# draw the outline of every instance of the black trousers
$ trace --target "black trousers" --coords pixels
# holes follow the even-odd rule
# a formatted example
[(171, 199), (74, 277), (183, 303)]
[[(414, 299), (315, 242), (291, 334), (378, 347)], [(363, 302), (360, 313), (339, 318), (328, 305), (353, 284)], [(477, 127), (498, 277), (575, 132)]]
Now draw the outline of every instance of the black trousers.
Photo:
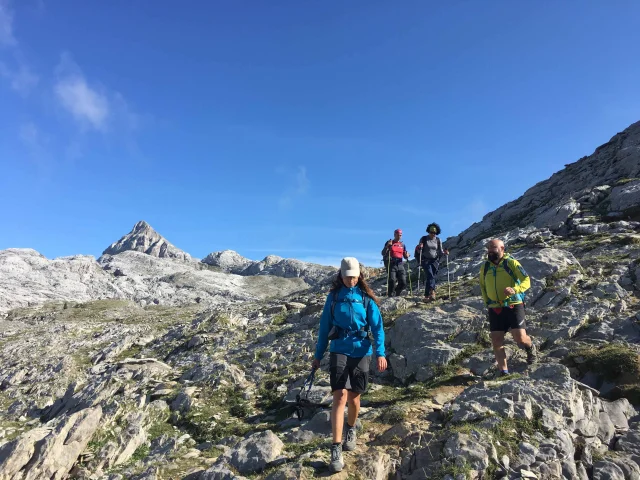
[(389, 282), (387, 294), (388, 296), (392, 296), (394, 293), (397, 297), (401, 294), (402, 290), (406, 288), (407, 281), (406, 278), (406, 272), (405, 268), (404, 263), (400, 262), (396, 262), (392, 261), (390, 267), (388, 265), (388, 272)]

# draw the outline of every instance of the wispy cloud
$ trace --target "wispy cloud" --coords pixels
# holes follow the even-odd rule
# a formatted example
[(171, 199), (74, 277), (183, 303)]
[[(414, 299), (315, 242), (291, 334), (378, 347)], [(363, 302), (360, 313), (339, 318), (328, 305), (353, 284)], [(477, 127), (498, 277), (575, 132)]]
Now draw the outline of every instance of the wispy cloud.
[(12, 89), (24, 96), (28, 94), (31, 90), (37, 86), (39, 79), (39, 77), (32, 72), (23, 62), (17, 62), (17, 67), (14, 69), (9, 68), (6, 63), (0, 61), (0, 75), (8, 80)]
[(0, 49), (8, 49), (13, 58), (9, 64), (6, 60), (0, 62), (0, 77), (7, 79), (12, 89), (24, 96), (28, 94), (38, 83), (38, 77), (27, 65), (20, 50), (18, 41), (14, 34), (13, 29), (14, 18), (10, 7), (9, 0), (0, 0)]
[[(307, 174), (306, 167), (302, 166), (298, 166), (292, 179), (292, 185), (288, 188), (285, 191), (280, 197), (278, 201), (279, 207), (282, 209), (290, 208), (293, 204), (294, 200), (302, 196), (307, 193), (310, 183)], [(282, 168), (278, 172), (283, 173)]]
[(10, 9), (8, 0), (0, 0), (0, 47), (12, 47), (17, 45), (17, 41), (13, 33), (13, 15)]
[(78, 65), (74, 62), (69, 54), (64, 53), (56, 70), (57, 78), (54, 87), (54, 92), (62, 107), (84, 126), (88, 126), (100, 131), (105, 131), (110, 113), (110, 105), (107, 95), (97, 87), (90, 86)]

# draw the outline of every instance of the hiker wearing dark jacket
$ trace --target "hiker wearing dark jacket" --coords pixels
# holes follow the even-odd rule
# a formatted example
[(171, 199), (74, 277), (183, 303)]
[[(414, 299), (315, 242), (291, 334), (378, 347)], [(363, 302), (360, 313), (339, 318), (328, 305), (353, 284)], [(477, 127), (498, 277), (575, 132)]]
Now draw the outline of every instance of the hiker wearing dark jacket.
[(382, 254), (384, 263), (387, 269), (388, 279), (387, 295), (391, 296), (395, 295), (400, 296), (402, 291), (406, 286), (406, 271), (403, 263), (403, 259), (408, 259), (409, 255), (404, 244), (401, 240), (402, 236), (402, 230), (397, 228), (394, 232), (394, 239), (386, 242), (381, 254)]
[(483, 299), (488, 310), (491, 339), (496, 360), (501, 374), (508, 374), (507, 360), (504, 348), (504, 338), (507, 331), (511, 331), (514, 341), (527, 352), (527, 361), (530, 365), (535, 362), (537, 357), (537, 350), (531, 339), (527, 334), (525, 320), (524, 293), (530, 286), (530, 278), (519, 262), (504, 251), (504, 243), (498, 239), (493, 239), (487, 245), (487, 254), (488, 260), (481, 265), (480, 274), (480, 285)]
[[(370, 359), (373, 352), (372, 345), (368, 335), (370, 331), (374, 339), (377, 368), (381, 372), (388, 368), (385, 356), (383, 324), (377, 298), (365, 281), (358, 260), (352, 257), (345, 257), (341, 263), (341, 268), (327, 297), (321, 317), (315, 355), (312, 365), (313, 369), (318, 369), (330, 340), (330, 380), (333, 397), (331, 420), (333, 439), (329, 469), (333, 472), (341, 471), (343, 467), (342, 450), (351, 451), (356, 448), (356, 431), (355, 427), (360, 407), (360, 396), (367, 388)], [(342, 445), (345, 404), (348, 404), (348, 412), (346, 438)]]
[(439, 269), (439, 263), (441, 256), (449, 254), (448, 250), (443, 249), (441, 240), (438, 236), (441, 232), (440, 226), (436, 223), (431, 223), (427, 228), (428, 235), (421, 237), (415, 252), (419, 262), (425, 273), (426, 278), (425, 283), (425, 294), (424, 301), (434, 301), (436, 297), (437, 276)]

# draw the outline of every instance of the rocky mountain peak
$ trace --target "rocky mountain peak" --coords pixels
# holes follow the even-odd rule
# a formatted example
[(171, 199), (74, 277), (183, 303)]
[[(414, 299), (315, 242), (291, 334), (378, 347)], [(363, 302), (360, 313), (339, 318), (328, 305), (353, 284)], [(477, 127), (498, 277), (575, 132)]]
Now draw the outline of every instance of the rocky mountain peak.
[(202, 263), (221, 268), (224, 271), (229, 273), (240, 274), (248, 266), (253, 263), (253, 261), (244, 257), (233, 250), (226, 249), (228, 250), (213, 252), (207, 255), (202, 261)]
[(186, 261), (191, 261), (191, 255), (177, 248), (156, 231), (145, 221), (141, 220), (135, 224), (131, 231), (116, 242), (110, 245), (103, 253), (103, 255), (115, 255), (127, 251), (136, 251), (160, 258), (168, 258)]
[(623, 221), (640, 220), (640, 126), (640, 122), (636, 122), (623, 131), (613, 136), (610, 141), (595, 149), (594, 153), (569, 164), (549, 178), (531, 187), (520, 197), (485, 215), (482, 221), (475, 223), (456, 237), (448, 239), (448, 247), (464, 247), (484, 238), (520, 227), (548, 228), (552, 233), (563, 235), (574, 233), (601, 233), (609, 228), (608, 223), (613, 220)]

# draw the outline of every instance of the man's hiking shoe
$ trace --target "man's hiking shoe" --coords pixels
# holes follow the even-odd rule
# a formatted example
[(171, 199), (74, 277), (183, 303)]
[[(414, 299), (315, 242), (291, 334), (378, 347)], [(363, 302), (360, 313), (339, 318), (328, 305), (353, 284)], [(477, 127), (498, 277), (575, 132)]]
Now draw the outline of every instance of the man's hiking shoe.
[(435, 301), (436, 299), (436, 295), (435, 290), (431, 292), (429, 297), (431, 301)]
[(343, 469), (344, 465), (342, 454), (342, 444), (332, 444), (331, 449), (331, 460), (329, 466), (330, 472), (334, 473), (339, 472)]
[(356, 428), (348, 426), (346, 432), (346, 438), (343, 444), (343, 451), (351, 451), (355, 450), (356, 446)]
[(527, 356), (527, 362), (529, 365), (534, 364), (537, 360), (537, 349), (534, 343), (532, 341), (531, 347), (525, 349)]

